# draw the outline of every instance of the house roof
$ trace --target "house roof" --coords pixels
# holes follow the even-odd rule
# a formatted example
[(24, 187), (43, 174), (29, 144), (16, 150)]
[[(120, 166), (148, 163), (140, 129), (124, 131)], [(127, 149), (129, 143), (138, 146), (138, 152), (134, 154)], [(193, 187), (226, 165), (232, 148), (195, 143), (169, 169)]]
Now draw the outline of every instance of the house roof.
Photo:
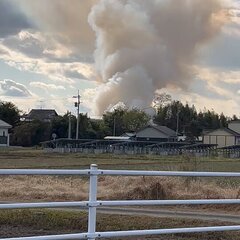
[(156, 130), (161, 132), (170, 137), (176, 137), (176, 132), (173, 130), (165, 126), (163, 126), (155, 124), (153, 125), (154, 124), (150, 124), (146, 126), (138, 131), (137, 132), (137, 133), (147, 128), (152, 128), (156, 129)]
[(130, 140), (130, 137), (115, 136), (107, 136), (103, 138), (106, 140), (116, 140), (125, 141)]
[(121, 137), (135, 137), (136, 135), (135, 131), (134, 133), (130, 132), (126, 132), (122, 134)]
[(240, 134), (236, 132), (231, 129), (227, 128), (220, 128), (218, 129), (217, 129), (210, 131), (207, 132), (206, 135), (211, 133), (217, 130), (223, 130), (233, 135), (234, 136), (240, 136)]
[(24, 117), (28, 119), (32, 119), (43, 120), (41, 121), (48, 119), (52, 119), (57, 116), (58, 116), (58, 115), (54, 109), (32, 109), (28, 114), (24, 116)]
[(2, 120), (0, 120), (0, 128), (11, 128), (12, 126), (4, 121)]
[(155, 127), (155, 125), (153, 126), (152, 127), (166, 134), (167, 135), (172, 136), (176, 136), (176, 132), (173, 130), (165, 126), (156, 125)]

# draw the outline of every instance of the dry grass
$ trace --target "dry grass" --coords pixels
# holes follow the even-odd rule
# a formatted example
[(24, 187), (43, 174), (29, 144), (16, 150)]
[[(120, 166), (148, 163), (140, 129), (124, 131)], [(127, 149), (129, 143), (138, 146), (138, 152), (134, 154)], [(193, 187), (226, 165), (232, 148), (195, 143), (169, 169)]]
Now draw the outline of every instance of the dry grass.
[[(124, 199), (202, 199), (215, 199), (240, 198), (240, 187), (229, 186), (219, 187), (216, 183), (203, 180), (188, 178), (150, 177), (120, 177), (100, 176), (98, 180), (98, 198), (103, 200)], [(1, 201), (44, 201), (87, 200), (88, 196), (88, 178), (61, 177), (17, 176), (15, 177), (1, 177), (0, 196)], [(240, 210), (240, 208), (235, 206), (233, 211)]]
[[(165, 157), (144, 155), (146, 156), (115, 156), (103, 154), (99, 155), (69, 154), (46, 154), (39, 150), (27, 149), (14, 149), (12, 150), (0, 151), (0, 168), (34, 168), (77, 169), (88, 168), (91, 163), (97, 163), (101, 169), (120, 169), (167, 170), (200, 171), (240, 171), (240, 163), (239, 159), (230, 160), (222, 159), (194, 158), (182, 156), (178, 158), (171, 156)], [(121, 177), (99, 176), (99, 199), (169, 199), (228, 198), (240, 198), (240, 180), (235, 178), (199, 179), (186, 178), (144, 177)], [(35, 176), (13, 176), (3, 177), (0, 177), (1, 184), (0, 187), (0, 201), (44, 201), (87, 200), (88, 192), (88, 178)], [(238, 208), (235, 206), (234, 210)], [(231, 209), (224, 207), (225, 209)]]

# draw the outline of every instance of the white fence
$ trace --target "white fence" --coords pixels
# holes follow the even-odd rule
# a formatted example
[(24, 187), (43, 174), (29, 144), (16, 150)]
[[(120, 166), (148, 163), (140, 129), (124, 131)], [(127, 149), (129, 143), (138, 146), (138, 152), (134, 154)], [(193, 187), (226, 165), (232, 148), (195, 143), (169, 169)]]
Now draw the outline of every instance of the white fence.
[(161, 171), (143, 171), (121, 170), (104, 170), (98, 169), (96, 165), (92, 164), (90, 169), (84, 170), (52, 170), (42, 169), (38, 170), (18, 169), (0, 169), (0, 175), (88, 175), (90, 179), (89, 188), (89, 201), (73, 202), (54, 202), (32, 203), (22, 203), (0, 204), (0, 209), (17, 209), (36, 208), (83, 207), (88, 208), (88, 232), (84, 233), (74, 234), (54, 235), (29, 237), (11, 238), (5, 238), (0, 240), (59, 240), (82, 239), (90, 239), (122, 237), (156, 235), (183, 233), (198, 233), (209, 232), (232, 231), (240, 231), (240, 225), (228, 226), (203, 227), (185, 228), (162, 229), (146, 230), (124, 231), (100, 232), (96, 232), (96, 218), (97, 208), (104, 206), (147, 206), (156, 205), (160, 206), (167, 205), (173, 205), (222, 204), (240, 204), (240, 199), (215, 199), (185, 200), (140, 200), (118, 201), (97, 201), (97, 179), (99, 175), (109, 175), (116, 176), (114, 175), (129, 176), (162, 176), (195, 177), (240, 177), (240, 173), (236, 172), (226, 173), (228, 172), (183, 172)]

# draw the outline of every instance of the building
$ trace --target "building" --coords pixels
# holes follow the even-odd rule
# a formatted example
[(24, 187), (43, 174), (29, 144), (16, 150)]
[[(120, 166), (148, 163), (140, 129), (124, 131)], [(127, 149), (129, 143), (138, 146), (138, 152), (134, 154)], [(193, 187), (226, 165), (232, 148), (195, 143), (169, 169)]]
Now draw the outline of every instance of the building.
[(206, 144), (217, 144), (219, 148), (236, 145), (240, 145), (240, 121), (238, 120), (236, 121), (232, 121), (228, 124), (228, 128), (222, 128), (206, 132), (207, 133), (203, 134), (203, 143)]
[(236, 120), (232, 121), (228, 124), (228, 128), (240, 134), (240, 120)]
[(38, 120), (44, 122), (51, 122), (54, 118), (58, 116), (57, 112), (53, 109), (32, 109), (29, 113), (22, 116), (21, 120), (24, 121), (30, 122), (34, 120)]
[(175, 131), (165, 126), (162, 126), (154, 124), (150, 124), (136, 132), (136, 140), (139, 141), (148, 141), (167, 142), (173, 142), (177, 141), (177, 136)]
[(11, 125), (7, 123), (2, 120), (0, 120), (0, 146), (9, 146), (9, 132), (8, 132), (11, 127), (12, 127)]

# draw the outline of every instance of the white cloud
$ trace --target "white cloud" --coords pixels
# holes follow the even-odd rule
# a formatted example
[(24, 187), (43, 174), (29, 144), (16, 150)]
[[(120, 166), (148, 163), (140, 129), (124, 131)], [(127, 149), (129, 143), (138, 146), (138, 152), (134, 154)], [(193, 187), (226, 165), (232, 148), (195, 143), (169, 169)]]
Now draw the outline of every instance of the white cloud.
[(209, 82), (213, 82), (217, 85), (220, 82), (222, 82), (230, 84), (240, 84), (240, 70), (227, 70), (229, 71), (219, 69), (203, 68), (197, 67), (198, 74), (199, 78), (204, 79)]
[(38, 32), (34, 32), (23, 31), (18, 34), (14, 36), (8, 37), (7, 39), (0, 41), (0, 59), (7, 63), (9, 65), (21, 71), (30, 72), (45, 75), (51, 80), (58, 82), (74, 83), (76, 79), (95, 80), (95, 76), (93, 66), (91, 63), (82, 63), (81, 60), (71, 56), (71, 51), (64, 46), (59, 44), (55, 41), (48, 39), (48, 36)]
[(32, 95), (28, 89), (27, 89), (25, 85), (21, 84), (9, 79), (3, 79), (5, 80), (0, 81), (0, 89), (3, 95), (7, 96), (20, 97), (28, 97)]
[[(75, 8), (75, 4), (81, 5), (78, 0), (74, 0), (74, 2), (66, 12), (60, 14), (55, 7), (47, 9), (49, 5), (35, 1), (23, 0), (25, 5), (35, 5), (35, 8), (30, 8), (34, 11), (26, 11), (28, 15), (32, 15), (32, 22), (38, 22), (38, 26), (45, 30), (30, 30), (26, 27), (30, 26), (26, 19), (21, 17), (25, 21), (23, 25), (20, 21), (16, 29), (0, 41), (0, 59), (7, 63), (8, 65), (25, 72), (37, 73), (46, 76), (50, 81), (46, 83), (38, 82), (31, 82), (30, 87), (40, 88), (51, 91), (56, 90), (64, 90), (72, 92), (78, 81), (82, 79), (91, 80), (97, 80), (92, 63), (92, 52), (94, 48), (94, 39), (95, 37), (90, 27), (87, 35), (82, 34), (85, 27), (89, 27), (87, 21), (87, 15), (84, 8), (79, 9)], [(198, 78), (202, 80), (203, 89), (197, 89), (193, 92), (187, 92), (179, 89), (169, 90), (174, 96), (183, 101), (187, 101), (196, 105), (200, 109), (213, 107), (217, 111), (223, 111), (230, 114), (239, 112), (240, 92), (239, 88), (240, 80), (240, 70), (233, 71), (223, 70), (223, 65), (227, 62), (232, 59), (234, 63), (240, 62), (233, 59), (233, 51), (239, 57), (237, 44), (233, 45), (231, 39), (233, 37), (240, 40), (240, 1), (228, 0), (230, 4), (233, 15), (232, 19), (233, 23), (223, 28), (223, 35), (230, 37), (214, 51), (210, 51), (210, 55), (215, 55), (213, 60), (215, 64), (220, 59), (225, 59), (217, 71), (209, 68), (199, 68), (199, 73)], [(23, 84), (17, 83), (11, 80), (2, 80), (0, 84), (1, 93), (10, 96), (29, 96), (34, 95)], [(84, 100), (82, 106), (89, 108), (94, 108), (93, 98), (97, 93), (97, 89), (87, 89), (83, 95)], [(62, 111), (66, 106), (64, 101), (51, 103)], [(54, 6), (60, 6), (63, 10), (65, 5), (64, 0), (58, 0), (53, 3)], [(69, 24), (66, 20), (70, 15), (77, 21), (72, 21), (74, 27), (69, 29)], [(83, 3), (88, 5), (88, 11), (95, 0), (85, 0)], [(30, 106), (28, 102), (22, 102), (26, 106)], [(52, 17), (52, 12), (58, 19)], [(87, 49), (86, 54), (80, 55)], [(82, 24), (82, 18), (84, 21), (84, 27)]]
[(43, 89), (47, 91), (52, 90), (64, 90), (67, 89), (63, 86), (62, 85), (48, 84), (41, 82), (30, 82), (30, 86)]

